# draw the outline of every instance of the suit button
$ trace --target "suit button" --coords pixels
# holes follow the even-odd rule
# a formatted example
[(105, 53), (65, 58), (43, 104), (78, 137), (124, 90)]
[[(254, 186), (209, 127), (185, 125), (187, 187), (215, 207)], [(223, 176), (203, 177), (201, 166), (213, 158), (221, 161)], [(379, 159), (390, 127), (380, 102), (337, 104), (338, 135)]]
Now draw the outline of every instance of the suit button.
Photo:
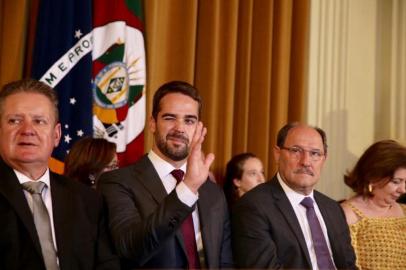
[(179, 222), (178, 223), (178, 219), (175, 218), (171, 218), (169, 222), (169, 224), (170, 222), (169, 227), (173, 229), (173, 227), (174, 229)]

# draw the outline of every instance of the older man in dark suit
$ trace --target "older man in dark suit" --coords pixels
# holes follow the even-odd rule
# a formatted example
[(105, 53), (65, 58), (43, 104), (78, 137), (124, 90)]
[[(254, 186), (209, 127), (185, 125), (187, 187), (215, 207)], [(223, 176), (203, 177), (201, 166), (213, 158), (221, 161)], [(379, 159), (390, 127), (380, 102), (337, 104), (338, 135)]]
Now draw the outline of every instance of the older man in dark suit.
[(214, 158), (213, 154), (203, 155), (201, 147), (206, 131), (200, 121), (201, 99), (194, 87), (184, 82), (175, 81), (162, 85), (154, 95), (152, 116), (149, 125), (154, 137), (154, 143), (151, 151), (132, 166), (107, 173), (100, 177), (100, 188), (107, 201), (109, 213), (109, 223), (113, 239), (118, 252), (123, 259), (125, 267), (129, 269), (136, 268), (228, 268), (232, 267), (232, 260), (230, 239), (231, 235), (226, 201), (221, 189), (214, 183), (207, 180), (210, 165)]
[(0, 269), (40, 270), (75, 269), (91, 270), (96, 269), (119, 269), (119, 259), (112, 254), (111, 243), (109, 239), (102, 209), (101, 199), (96, 192), (81, 184), (50, 172), (48, 168), (48, 161), (54, 147), (58, 145), (61, 135), (61, 130), (58, 118), (57, 98), (54, 90), (43, 83), (27, 79), (5, 85), (0, 93), (0, 179)]
[(233, 212), (233, 248), (237, 267), (245, 268), (300, 269), (355, 269), (355, 255), (352, 247), (348, 228), (343, 211), (337, 202), (318, 192), (314, 188), (320, 177), (321, 170), (327, 155), (327, 149), (326, 136), (323, 130), (298, 123), (292, 123), (285, 126), (279, 131), (274, 152), (275, 158), (278, 164), (278, 172), (270, 182), (259, 185), (240, 199)]

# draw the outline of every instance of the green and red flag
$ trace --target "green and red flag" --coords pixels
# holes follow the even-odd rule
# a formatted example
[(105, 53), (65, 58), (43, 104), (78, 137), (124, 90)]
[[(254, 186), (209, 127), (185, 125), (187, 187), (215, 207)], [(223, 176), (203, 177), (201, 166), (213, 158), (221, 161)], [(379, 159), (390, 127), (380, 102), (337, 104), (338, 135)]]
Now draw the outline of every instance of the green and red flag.
[(120, 164), (125, 165), (132, 163), (143, 154), (143, 131), (145, 123), (146, 106), (145, 95), (145, 57), (141, 2), (132, 0), (121, 0), (117, 1), (109, 0), (98, 0), (94, 2), (93, 27), (93, 89), (94, 100), (93, 111), (93, 128), (96, 136), (105, 138), (116, 143)]
[(40, 0), (35, 43), (33, 58), (32, 75), (53, 87), (58, 93), (60, 103), (59, 108), (63, 134), (60, 145), (55, 149), (50, 165), (52, 170), (62, 173), (64, 158), (74, 142), (84, 136), (100, 137), (116, 143), (121, 167), (134, 162), (144, 153), (143, 142), (143, 131), (145, 124), (146, 105), (145, 92), (146, 73), (141, 0), (74, 0), (66, 1)]

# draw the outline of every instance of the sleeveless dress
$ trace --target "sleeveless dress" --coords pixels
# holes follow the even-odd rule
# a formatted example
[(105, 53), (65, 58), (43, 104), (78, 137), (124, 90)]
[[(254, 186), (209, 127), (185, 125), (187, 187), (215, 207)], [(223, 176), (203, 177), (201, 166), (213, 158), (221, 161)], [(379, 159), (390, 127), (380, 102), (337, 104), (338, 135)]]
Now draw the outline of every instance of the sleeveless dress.
[[(349, 226), (350, 230), (352, 243), (357, 257), (357, 267), (361, 270), (406, 270), (406, 217), (371, 218), (364, 215), (358, 208), (354, 207), (351, 203), (346, 203), (361, 219), (357, 222)], [(402, 209), (406, 214), (406, 205), (401, 205)]]

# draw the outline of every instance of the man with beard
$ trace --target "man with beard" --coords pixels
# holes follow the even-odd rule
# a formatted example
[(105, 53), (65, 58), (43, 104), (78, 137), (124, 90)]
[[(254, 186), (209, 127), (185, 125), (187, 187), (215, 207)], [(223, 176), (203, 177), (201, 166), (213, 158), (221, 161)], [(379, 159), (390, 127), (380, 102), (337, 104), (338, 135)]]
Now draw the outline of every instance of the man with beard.
[(199, 268), (232, 268), (230, 236), (230, 227), (226, 201), (221, 189), (214, 183), (207, 181), (209, 168), (214, 158), (213, 154), (203, 155), (201, 147), (206, 131), (200, 121), (201, 99), (196, 89), (186, 82), (173, 81), (161, 86), (154, 95), (152, 115), (149, 121), (149, 128), (154, 138), (152, 150), (138, 161), (129, 167), (106, 173), (100, 177), (100, 189), (108, 204), (109, 224), (115, 246), (122, 259), (124, 269), (143, 268), (176, 268), (180, 269)]
[(301, 269), (355, 269), (355, 255), (352, 247), (348, 228), (343, 211), (338, 203), (315, 190), (315, 186), (319, 180), (322, 168), (327, 156), (327, 145), (325, 132), (319, 128), (297, 123), (291, 123), (284, 126), (277, 135), (277, 143), (274, 149), (274, 156), (278, 166), (278, 171), (271, 181), (258, 186), (243, 196), (237, 203), (234, 209), (232, 222), (233, 228), (233, 248), (236, 266), (240, 268)]

